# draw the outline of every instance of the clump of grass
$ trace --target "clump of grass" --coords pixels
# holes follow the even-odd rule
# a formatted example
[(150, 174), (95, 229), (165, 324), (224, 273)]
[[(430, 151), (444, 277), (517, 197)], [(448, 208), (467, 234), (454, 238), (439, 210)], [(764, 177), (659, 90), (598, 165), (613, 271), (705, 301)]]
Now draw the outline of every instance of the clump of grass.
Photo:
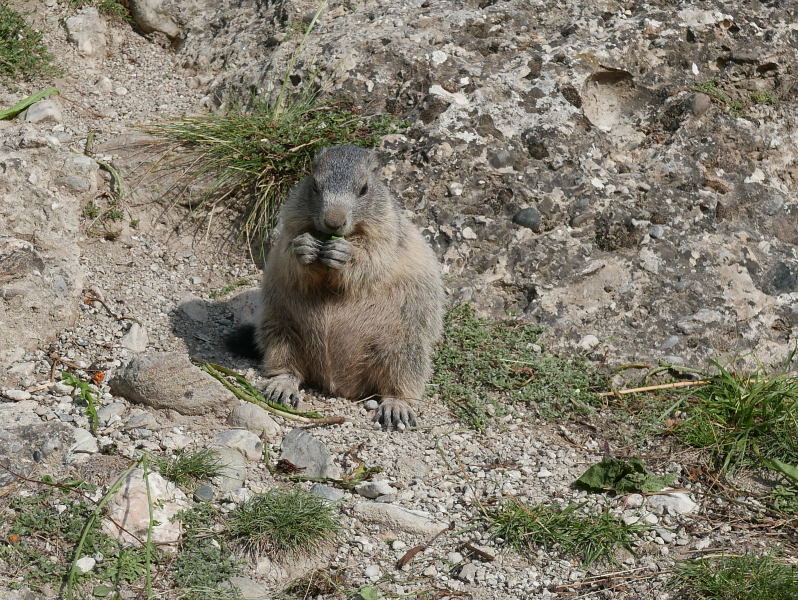
[(235, 588), (224, 588), (221, 584), (241, 571), (242, 564), (231, 552), (224, 537), (216, 534), (216, 516), (211, 505), (204, 503), (179, 514), (183, 529), (183, 533), (174, 564), (174, 582), (181, 590), (181, 597), (185, 600), (233, 600), (241, 596)]
[(73, 8), (78, 9), (87, 6), (92, 6), (96, 7), (99, 13), (114, 19), (122, 21), (132, 21), (132, 16), (128, 8), (123, 4), (114, 0), (70, 0), (69, 4)]
[(548, 418), (586, 412), (597, 400), (594, 390), (602, 386), (602, 378), (581, 361), (540, 352), (534, 346), (541, 331), (538, 327), (509, 320), (493, 321), (475, 317), (472, 307), (468, 303), (449, 309), (446, 316), (444, 335), (434, 358), (434, 374), (432, 382), (443, 401), (450, 405), (460, 420), (478, 430), (482, 430), (490, 420), (490, 405), (500, 400), (526, 403), (535, 407), (541, 415)]
[(228, 520), (228, 531), (233, 540), (237, 540), (246, 551), (254, 555), (266, 554), (277, 555), (308, 554), (334, 539), (341, 528), (335, 509), (326, 501), (298, 488), (291, 490), (274, 490), (255, 496), (231, 513)]
[(282, 199), (299, 178), (308, 171), (315, 153), (324, 145), (351, 144), (372, 147), (378, 144), (383, 135), (397, 131), (402, 124), (388, 115), (370, 116), (358, 114), (351, 104), (330, 100), (322, 100), (317, 93), (303, 92), (291, 100), (283, 101), (281, 97), (255, 97), (247, 105), (239, 104), (223, 113), (177, 119), (148, 127), (148, 132), (166, 141), (169, 148), (165, 161), (168, 168), (183, 172), (172, 192), (178, 193), (197, 188), (205, 190), (197, 199), (196, 208), (231, 205), (242, 213), (242, 232), (250, 243), (267, 239)]
[(621, 547), (632, 551), (634, 535), (645, 530), (643, 525), (627, 525), (606, 511), (593, 515), (583, 515), (578, 512), (583, 506), (571, 504), (564, 508), (550, 505), (540, 505), (528, 506), (514, 499), (507, 502), (498, 509), (489, 514), (491, 533), (521, 554), (529, 553), (535, 546), (541, 546), (548, 550), (556, 550), (564, 554), (578, 556), (586, 566), (598, 561), (617, 562), (615, 551)]
[(793, 600), (798, 597), (798, 569), (780, 562), (771, 556), (758, 557), (749, 555), (742, 556), (722, 556), (684, 562), (676, 566), (671, 583), (685, 600)]
[(96, 402), (94, 396), (95, 392), (92, 388), (90, 384), (81, 380), (73, 374), (64, 371), (61, 375), (61, 379), (65, 384), (73, 386), (73, 393), (77, 391), (77, 397), (81, 398), (86, 404), (86, 411), (89, 422), (91, 432), (96, 435), (97, 430), (99, 426), (99, 419), (96, 407)]
[(798, 464), (798, 377), (784, 373), (768, 374), (761, 370), (748, 374), (730, 371), (718, 363), (714, 363), (719, 373), (708, 384), (691, 390), (683, 407), (687, 414), (687, 419), (676, 427), (676, 434), (690, 446), (709, 449), (721, 470), (731, 470), (759, 465), (764, 459), (777, 459), (786, 463)]
[(195, 486), (198, 482), (208, 480), (221, 474), (223, 467), (218, 454), (211, 449), (206, 448), (190, 451), (179, 450), (174, 457), (155, 457), (154, 464), (164, 477), (182, 486), (188, 487)]
[(53, 64), (53, 58), (43, 41), (43, 37), (41, 33), (33, 29), (18, 12), (12, 9), (5, 3), (0, 3), (0, 78), (15, 79), (29, 79), (42, 75), (55, 75), (60, 71)]

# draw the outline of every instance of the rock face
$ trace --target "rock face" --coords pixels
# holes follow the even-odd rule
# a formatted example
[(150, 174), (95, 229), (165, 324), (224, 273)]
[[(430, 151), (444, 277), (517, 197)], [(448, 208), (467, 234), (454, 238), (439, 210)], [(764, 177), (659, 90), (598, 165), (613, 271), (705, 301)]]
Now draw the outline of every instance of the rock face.
[(226, 415), (236, 402), (236, 398), (217, 381), (193, 365), (184, 354), (175, 353), (142, 353), (133, 358), (110, 382), (113, 393), (123, 396), (132, 401), (163, 409), (172, 409), (184, 415), (199, 415), (211, 412), (222, 412)]
[[(25, 400), (14, 403), (0, 403), (0, 462), (16, 473), (28, 477), (35, 472), (38, 463), (46, 464), (62, 462), (68, 449), (75, 440), (74, 428), (58, 422), (43, 422), (35, 411), (38, 405), (35, 400)], [(0, 490), (17, 479), (5, 469), (0, 469)]]
[[(385, 140), (395, 192), (434, 244), (456, 299), (472, 299), (483, 314), (505, 315), (509, 311), (547, 326), (547, 343), (574, 348), (585, 335), (595, 335), (599, 343), (586, 350), (595, 357), (660, 358), (664, 354), (698, 362), (715, 355), (755, 349), (761, 360), (786, 356), (798, 330), (798, 138), (794, 83), (796, 40), (780, 24), (792, 22), (791, 8), (779, 3), (748, 5), (722, 0), (696, 4), (683, 0), (663, 6), (636, 3), (621, 15), (598, 4), (539, 1), (533, 16), (526, 1), (468, 2), (445, 0), (423, 4), (366, 2), (355, 12), (333, 5), (320, 18), (304, 49), (308, 56), (324, 56), (325, 60), (300, 64), (290, 76), (294, 83), (324, 78), (336, 93), (347, 95), (374, 111), (390, 113), (413, 122), (408, 131)], [(182, 55), (210, 85), (208, 104), (223, 107), (239, 89), (273, 90), (297, 44), (281, 33), (283, 22), (307, 20), (312, 3), (247, 6), (226, 0), (213, 7), (174, 13), (190, 33)], [(692, 317), (702, 309), (714, 310), (717, 318), (710, 322)], [(195, 25), (201, 12), (213, 26)], [(761, 34), (773, 40), (762, 46)]]
[(71, 324), (77, 316), (78, 296), (83, 287), (84, 269), (79, 263), (80, 251), (78, 246), (81, 205), (97, 188), (98, 166), (90, 159), (61, 149), (56, 139), (48, 136), (28, 124), (10, 125), (3, 129), (0, 145), (0, 329), (3, 341), (0, 345), (0, 384), (5, 379), (8, 366), (21, 358), (25, 351), (42, 346), (62, 328)]

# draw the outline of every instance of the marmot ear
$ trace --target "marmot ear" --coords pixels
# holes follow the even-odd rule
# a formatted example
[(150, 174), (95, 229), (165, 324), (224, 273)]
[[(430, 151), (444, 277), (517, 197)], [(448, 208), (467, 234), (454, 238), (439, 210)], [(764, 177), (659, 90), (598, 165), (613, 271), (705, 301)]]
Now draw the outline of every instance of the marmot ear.
[(377, 171), (380, 166), (379, 156), (376, 151), (372, 150), (368, 150), (368, 155), (366, 159), (366, 166), (368, 171), (372, 173)]
[(314, 158), (312, 165), (314, 169), (320, 162), (322, 158), (327, 152), (329, 148), (330, 147), (322, 147), (316, 154)]

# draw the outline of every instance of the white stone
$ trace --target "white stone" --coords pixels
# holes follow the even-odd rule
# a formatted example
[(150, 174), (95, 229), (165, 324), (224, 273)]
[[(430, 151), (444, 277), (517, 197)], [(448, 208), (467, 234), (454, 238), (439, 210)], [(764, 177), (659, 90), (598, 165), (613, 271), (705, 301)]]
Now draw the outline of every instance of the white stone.
[(33, 123), (51, 122), (58, 123), (62, 122), (63, 118), (60, 104), (56, 98), (47, 98), (32, 105), (25, 111), (25, 121)]
[(467, 240), (475, 240), (477, 239), (477, 235), (471, 227), (465, 227), (462, 231), (462, 237)]
[(213, 441), (213, 445), (231, 448), (236, 450), (249, 460), (253, 461), (260, 460), (263, 454), (263, 443), (259, 437), (253, 432), (243, 429), (236, 429), (219, 432), (215, 437)]
[(369, 565), (364, 571), (365, 576), (372, 580), (375, 580), (379, 578), (381, 574), (380, 568), (376, 565)]
[(418, 534), (431, 535), (438, 533), (447, 527), (447, 524), (434, 519), (427, 513), (419, 511), (413, 511), (394, 504), (373, 502), (360, 502), (353, 507), (354, 513), (363, 520), (382, 524), (394, 529)]
[(431, 56), (431, 60), (434, 65), (439, 65), (445, 63), (448, 58), (448, 54), (439, 50), (437, 50), (432, 52)]
[[(149, 472), (147, 479), (153, 512), (150, 516), (147, 488), (142, 468), (137, 468), (130, 473), (123, 483), (120, 489), (109, 503), (108, 518), (103, 521), (103, 532), (125, 544), (141, 545), (138, 540), (145, 540), (150, 522), (157, 522), (152, 528), (152, 541), (161, 544), (160, 548), (165, 551), (175, 553), (177, 547), (176, 542), (180, 539), (181, 523), (174, 517), (181, 511), (189, 508), (191, 504), (181, 490), (157, 473)], [(120, 529), (118, 525), (122, 526), (124, 530)]]
[(87, 573), (93, 569), (96, 564), (96, 560), (89, 556), (84, 556), (76, 561), (76, 566), (79, 571), (83, 573)]
[(93, 454), (99, 451), (98, 441), (88, 430), (81, 428), (76, 428), (73, 433), (74, 437), (74, 441), (68, 450), (66, 460), (70, 463), (81, 462), (87, 458), (89, 454)]
[(638, 508), (642, 506), (644, 502), (644, 497), (640, 494), (631, 494), (626, 497), (624, 505), (628, 508)]
[(578, 344), (578, 347), (584, 350), (590, 350), (596, 347), (600, 342), (596, 336), (592, 334), (588, 334), (583, 337)]
[(370, 499), (374, 499), (386, 495), (397, 493), (397, 490), (393, 487), (385, 480), (380, 480), (378, 481), (369, 481), (363, 482), (355, 486), (355, 491), (360, 495)]
[(65, 23), (69, 40), (76, 44), (79, 54), (86, 57), (104, 57), (106, 50), (106, 33), (107, 29), (104, 19), (100, 16), (96, 7), (84, 7), (73, 16), (66, 19)]
[(119, 343), (123, 347), (137, 353), (145, 351), (149, 342), (147, 331), (143, 326), (138, 323), (134, 322), (126, 334), (121, 339)]
[(30, 393), (26, 391), (22, 390), (3, 390), (3, 396), (10, 400), (17, 401), (23, 401), (28, 400), (32, 397)]
[(280, 433), (280, 427), (265, 409), (248, 402), (233, 409), (227, 419), (227, 423), (233, 427), (244, 428), (259, 435), (263, 439), (268, 440), (272, 440), (278, 437)]
[(450, 195), (454, 197), (461, 196), (463, 192), (464, 188), (462, 184), (458, 182), (453, 181), (448, 184), (448, 190)]
[(699, 505), (693, 501), (687, 493), (683, 492), (673, 492), (653, 495), (648, 497), (647, 502), (648, 506), (660, 514), (666, 513), (671, 514), (688, 514), (695, 511)]

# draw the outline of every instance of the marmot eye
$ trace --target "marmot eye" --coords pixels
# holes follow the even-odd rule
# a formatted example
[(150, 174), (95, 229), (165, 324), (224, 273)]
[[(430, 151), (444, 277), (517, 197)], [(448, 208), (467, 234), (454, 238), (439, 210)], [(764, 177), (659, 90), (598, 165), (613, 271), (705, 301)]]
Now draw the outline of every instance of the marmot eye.
[(368, 191), (368, 184), (364, 184), (360, 190), (359, 193), (360, 196), (365, 196)]

